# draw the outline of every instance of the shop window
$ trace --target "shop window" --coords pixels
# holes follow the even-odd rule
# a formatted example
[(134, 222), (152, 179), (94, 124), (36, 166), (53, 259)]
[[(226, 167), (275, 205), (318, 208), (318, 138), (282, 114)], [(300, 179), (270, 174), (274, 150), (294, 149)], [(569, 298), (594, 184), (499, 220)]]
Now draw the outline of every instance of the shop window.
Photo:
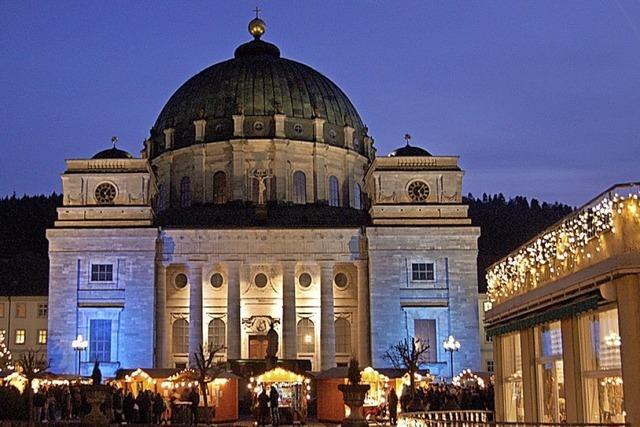
[(435, 281), (435, 268), (434, 263), (411, 263), (411, 273), (412, 281)]
[(616, 308), (585, 314), (579, 319), (580, 331), (581, 363), (582, 369), (585, 422), (606, 424), (611, 423), (624, 423), (624, 398), (621, 367), (621, 352), (622, 341), (619, 334), (618, 311)]
[(298, 352), (307, 354), (315, 352), (315, 327), (313, 322), (310, 319), (306, 318), (299, 321), (297, 327), (297, 340)]
[(188, 345), (189, 335), (189, 324), (187, 320), (183, 319), (177, 319), (172, 326), (172, 347), (173, 353), (182, 354), (187, 354), (189, 351)]
[(523, 390), (521, 340), (519, 332), (514, 334), (505, 335), (498, 337), (501, 341), (501, 356), (498, 360), (500, 361), (504, 380), (502, 385), (503, 391), (503, 401), (505, 421), (512, 422), (524, 422), (524, 411)]
[(111, 320), (97, 319), (92, 319), (90, 322), (89, 356), (89, 361), (108, 362), (111, 360)]
[(348, 320), (343, 318), (338, 318), (335, 322), (335, 341), (336, 353), (341, 354), (351, 354), (351, 326)]
[(538, 412), (541, 421), (547, 423), (562, 423), (566, 422), (566, 400), (564, 386), (564, 371), (562, 355), (562, 338), (560, 322), (556, 321), (536, 328), (536, 355), (538, 383), (538, 399), (539, 405)]

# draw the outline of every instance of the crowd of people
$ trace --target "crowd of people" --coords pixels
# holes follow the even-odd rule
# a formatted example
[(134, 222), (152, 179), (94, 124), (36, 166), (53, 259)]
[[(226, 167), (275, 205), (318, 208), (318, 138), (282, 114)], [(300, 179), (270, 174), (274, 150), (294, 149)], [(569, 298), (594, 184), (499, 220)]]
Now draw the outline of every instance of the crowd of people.
[[(196, 424), (198, 417), (198, 408), (200, 401), (200, 395), (195, 388), (185, 389), (183, 395), (172, 395), (169, 399), (148, 390), (140, 392), (135, 396), (130, 392), (125, 393), (122, 389), (112, 387), (108, 396), (99, 409), (115, 423), (169, 424), (176, 421), (177, 416), (182, 423)], [(80, 419), (87, 415), (91, 410), (91, 406), (87, 399), (85, 394), (80, 387), (63, 385), (42, 387), (33, 395), (33, 421), (38, 422), (49, 422), (68, 421)], [(178, 410), (178, 401), (184, 410)]]

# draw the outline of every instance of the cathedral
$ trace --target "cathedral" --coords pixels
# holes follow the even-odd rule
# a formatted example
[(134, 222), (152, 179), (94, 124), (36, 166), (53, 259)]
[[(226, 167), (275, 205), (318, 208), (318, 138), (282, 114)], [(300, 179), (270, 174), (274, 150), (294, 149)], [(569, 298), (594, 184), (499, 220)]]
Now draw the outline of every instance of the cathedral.
[[(138, 158), (115, 145), (88, 158), (67, 160), (63, 178), (63, 206), (58, 209), (55, 227), (47, 231), (50, 261), (48, 354), (52, 372), (89, 374), (94, 361), (99, 361), (103, 374), (110, 377), (120, 368), (185, 367), (200, 345), (223, 345), (222, 360), (264, 359), (271, 324), (279, 334), (278, 358), (309, 361), (314, 372), (343, 365), (355, 356), (363, 366), (386, 367), (385, 351), (405, 337), (418, 337), (429, 345), (426, 367), (435, 375), (450, 377), (450, 357), (441, 344), (451, 335), (461, 343), (454, 360), (454, 369), (480, 369), (476, 258), (479, 228), (472, 225), (462, 200), (462, 172), (456, 156), (438, 156), (407, 142), (387, 155), (378, 155), (366, 126), (346, 94), (331, 80), (308, 66), (283, 57), (277, 46), (263, 40), (266, 24), (259, 17), (249, 23), (250, 41), (236, 48), (233, 58), (210, 66), (186, 81), (169, 99), (152, 127)], [(88, 342), (87, 350), (75, 352), (72, 343), (81, 334)]]

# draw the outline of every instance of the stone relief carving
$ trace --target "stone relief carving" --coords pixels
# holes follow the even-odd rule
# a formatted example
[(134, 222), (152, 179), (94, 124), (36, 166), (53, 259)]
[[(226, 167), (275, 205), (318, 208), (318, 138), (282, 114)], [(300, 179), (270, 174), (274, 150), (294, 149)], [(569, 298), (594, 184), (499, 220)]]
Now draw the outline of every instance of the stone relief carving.
[(242, 319), (242, 324), (244, 328), (244, 331), (250, 334), (255, 334), (266, 335), (269, 329), (271, 324), (276, 325), (280, 324), (280, 319), (269, 316), (253, 316)]
[(443, 201), (454, 202), (460, 202), (461, 200), (461, 198), (458, 192), (453, 193), (455, 194), (449, 195), (448, 195), (443, 192), (442, 192), (441, 196), (442, 196)]

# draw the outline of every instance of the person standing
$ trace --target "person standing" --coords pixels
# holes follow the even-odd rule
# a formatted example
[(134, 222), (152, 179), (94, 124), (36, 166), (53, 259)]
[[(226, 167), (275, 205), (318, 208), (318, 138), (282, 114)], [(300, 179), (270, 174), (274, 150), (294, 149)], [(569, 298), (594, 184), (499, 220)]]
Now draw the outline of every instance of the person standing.
[(200, 400), (200, 397), (196, 389), (196, 387), (193, 387), (190, 392), (189, 395), (189, 400), (191, 404), (191, 420), (190, 424), (196, 424), (197, 426), (198, 418), (198, 408)]
[(268, 422), (269, 406), (269, 397), (266, 392), (266, 388), (262, 388), (262, 390), (258, 397), (258, 425), (266, 426)]
[(269, 395), (269, 400), (271, 415), (271, 421), (273, 426), (279, 426), (280, 421), (279, 412), (279, 394), (275, 386), (272, 384)]
[(388, 398), (389, 410), (389, 417), (391, 425), (397, 425), (398, 401), (398, 397), (394, 388), (391, 388)]

